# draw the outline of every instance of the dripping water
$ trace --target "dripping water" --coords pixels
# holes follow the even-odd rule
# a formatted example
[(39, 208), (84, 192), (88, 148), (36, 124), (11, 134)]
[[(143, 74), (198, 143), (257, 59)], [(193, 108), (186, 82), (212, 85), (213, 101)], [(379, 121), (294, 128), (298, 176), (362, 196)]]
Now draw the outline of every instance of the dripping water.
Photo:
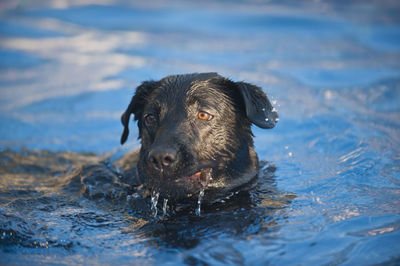
[(167, 214), (167, 210), (168, 206), (167, 203), (168, 205), (168, 199), (164, 198), (163, 205), (163, 220), (164, 218)]
[(198, 204), (195, 212), (196, 214), (196, 215), (200, 216), (201, 214), (201, 201), (204, 195), (204, 189), (201, 189), (199, 194), (197, 204)]
[(153, 217), (156, 217), (157, 215), (158, 210), (157, 207), (159, 195), (159, 192), (154, 191), (152, 192), (151, 201), (151, 211), (153, 215)]

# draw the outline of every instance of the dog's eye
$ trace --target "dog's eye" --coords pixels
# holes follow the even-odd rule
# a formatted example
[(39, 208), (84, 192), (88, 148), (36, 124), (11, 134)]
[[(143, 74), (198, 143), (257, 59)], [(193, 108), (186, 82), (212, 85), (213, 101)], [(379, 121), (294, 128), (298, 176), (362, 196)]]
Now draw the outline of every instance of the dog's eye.
[(202, 111), (200, 111), (199, 113), (198, 111), (197, 117), (202, 120), (210, 120), (214, 117), (212, 115), (206, 112)]
[(145, 118), (144, 116), (146, 124), (151, 125), (155, 123), (156, 122), (156, 118), (155, 116), (151, 114), (147, 114), (146, 116), (145, 114)]

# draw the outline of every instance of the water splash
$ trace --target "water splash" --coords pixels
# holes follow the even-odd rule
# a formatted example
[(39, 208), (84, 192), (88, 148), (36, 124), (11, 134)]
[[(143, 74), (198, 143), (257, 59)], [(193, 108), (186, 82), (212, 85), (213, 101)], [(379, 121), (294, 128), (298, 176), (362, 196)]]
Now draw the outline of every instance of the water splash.
[(201, 189), (198, 197), (198, 202), (197, 200), (198, 205), (195, 212), (196, 214), (196, 215), (200, 216), (201, 214), (201, 202), (204, 195), (204, 189), (205, 188)]
[(167, 203), (168, 205), (168, 199), (164, 198), (163, 205), (163, 220), (164, 218), (167, 214), (167, 210), (168, 206)]
[(160, 193), (155, 191), (152, 192), (151, 201), (151, 211), (153, 215), (153, 217), (156, 217), (157, 215), (158, 210), (157, 207), (159, 196)]

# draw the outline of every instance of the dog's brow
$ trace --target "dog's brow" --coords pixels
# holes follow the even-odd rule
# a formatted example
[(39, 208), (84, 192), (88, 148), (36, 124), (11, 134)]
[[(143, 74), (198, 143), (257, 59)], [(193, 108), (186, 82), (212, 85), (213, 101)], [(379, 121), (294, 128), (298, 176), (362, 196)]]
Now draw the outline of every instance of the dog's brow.
[(162, 107), (162, 106), (158, 101), (154, 101), (152, 102), (146, 106), (144, 114), (145, 113), (157, 113), (157, 115), (159, 115), (161, 111)]
[(210, 86), (209, 82), (204, 81), (200, 81), (194, 83), (187, 92), (186, 95), (186, 99), (188, 103), (192, 103), (197, 102), (201, 103), (203, 98), (204, 101), (205, 95), (206, 97), (208, 93), (208, 89)]
[(218, 90), (211, 87), (207, 84), (209, 86), (200, 86), (192, 87), (187, 93), (186, 103), (188, 106), (196, 103), (201, 107), (199, 108), (204, 108), (210, 110), (214, 110), (215, 113), (219, 113), (223, 112), (222, 107), (223, 109), (223, 105), (221, 105), (221, 99), (227, 97), (222, 93), (218, 91)]
[(196, 82), (192, 82), (191, 86), (187, 92), (187, 97), (191, 96), (200, 88), (208, 87), (209, 86), (209, 82), (205, 81), (194, 81)]

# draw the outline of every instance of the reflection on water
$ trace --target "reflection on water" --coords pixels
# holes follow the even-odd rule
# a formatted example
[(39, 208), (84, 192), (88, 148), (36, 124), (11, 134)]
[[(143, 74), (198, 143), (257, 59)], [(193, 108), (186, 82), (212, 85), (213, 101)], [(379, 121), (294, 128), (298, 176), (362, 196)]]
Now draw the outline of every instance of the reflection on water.
[[(0, 2), (0, 263), (40, 264), (63, 260), (66, 264), (113, 263), (236, 264), (352, 264), (399, 263), (400, 253), (397, 248), (400, 237), (400, 48), (400, 5), (395, 1), (364, 2), (292, 1), (251, 1), (195, 2), (157, 1), (147, 4), (137, 1), (24, 1), (10, 0)], [(143, 80), (158, 79), (168, 74), (216, 71), (235, 80), (245, 80), (263, 87), (280, 113), (280, 125), (269, 131), (254, 128), (256, 149), (261, 160), (269, 162), (260, 171), (256, 187), (212, 204), (196, 200), (183, 208), (158, 198), (156, 218), (152, 216), (150, 192), (142, 191), (135, 181), (134, 156), (124, 154), (140, 145), (132, 138), (126, 147), (119, 147), (121, 128), (119, 119), (136, 86)]]

